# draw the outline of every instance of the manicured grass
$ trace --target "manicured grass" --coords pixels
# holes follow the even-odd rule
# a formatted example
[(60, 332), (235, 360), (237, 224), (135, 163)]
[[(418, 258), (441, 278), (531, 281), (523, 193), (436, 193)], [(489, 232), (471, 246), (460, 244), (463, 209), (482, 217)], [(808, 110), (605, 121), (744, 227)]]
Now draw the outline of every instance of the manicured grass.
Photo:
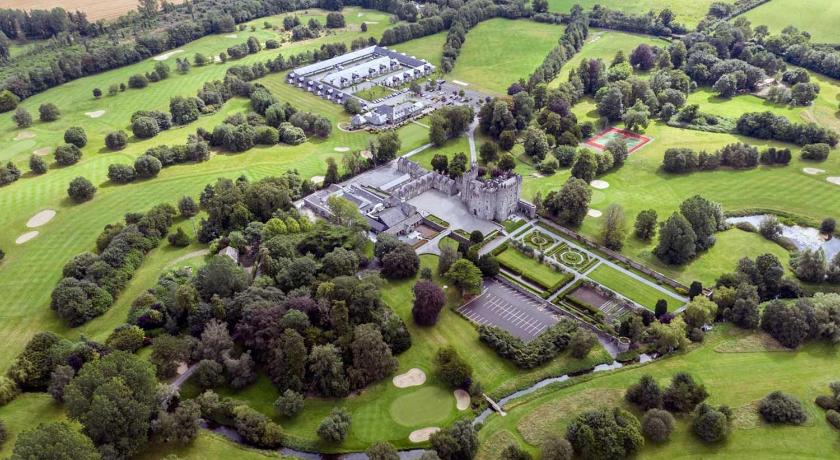
[(0, 418), (6, 426), (8, 433), (7, 439), (0, 447), (0, 457), (7, 458), (11, 455), (16, 438), (22, 431), (36, 427), (41, 423), (47, 423), (61, 420), (65, 418), (62, 406), (54, 401), (50, 395), (45, 393), (25, 393), (18, 396), (11, 402), (4, 406), (0, 407)]
[(766, 25), (772, 34), (778, 34), (787, 26), (796, 26), (799, 30), (810, 32), (813, 43), (840, 43), (840, 33), (835, 26), (840, 17), (840, 3), (833, 0), (810, 0), (806, 2), (795, 0), (772, 0), (749, 11), (742, 15), (751, 22), (753, 28), (759, 25)]
[(447, 33), (445, 32), (438, 33), (392, 46), (397, 51), (402, 52), (408, 55), (424, 59), (438, 67), (442, 56), (443, 46), (445, 42)]
[[(469, 161), (470, 153), (468, 139), (466, 134), (457, 138), (449, 140), (441, 147), (430, 147), (417, 154), (413, 155), (409, 159), (419, 164), (428, 170), (432, 170), (431, 162), (435, 155), (445, 155), (451, 163), (455, 153), (463, 153), (467, 156), (469, 168)], [(424, 141), (428, 142), (428, 138)]]
[[(647, 441), (638, 458), (681, 458), (704, 459), (713, 456), (740, 459), (771, 458), (834, 458), (837, 452), (837, 432), (824, 420), (824, 413), (812, 402), (817, 395), (829, 393), (827, 384), (836, 379), (837, 347), (819, 343), (806, 345), (798, 352), (759, 352), (722, 353), (715, 351), (719, 345), (739, 340), (752, 334), (726, 325), (717, 325), (704, 344), (687, 353), (651, 363), (586, 377), (559, 386), (549, 387), (508, 405), (506, 418), (494, 415), (487, 419), (479, 434), (481, 441), (492, 439), (499, 433), (509, 433), (523, 446), (534, 454), (546, 433), (564, 434), (566, 426), (579, 413), (600, 407), (618, 405), (631, 410), (641, 419), (642, 414), (623, 401), (623, 391), (643, 375), (651, 375), (664, 387), (676, 372), (688, 372), (705, 385), (710, 395), (708, 402), (715, 405), (725, 404), (731, 407), (736, 415), (731, 436), (726, 442), (719, 444), (704, 444), (691, 433), (691, 417), (677, 417), (677, 427), (670, 441), (658, 446)], [(753, 404), (774, 390), (781, 390), (794, 395), (802, 401), (811, 418), (805, 426), (770, 426), (760, 421)]]
[(151, 443), (140, 456), (134, 457), (140, 460), (149, 460), (160, 459), (170, 455), (176, 455), (180, 458), (187, 460), (200, 460), (210, 458), (223, 459), (221, 458), (252, 460), (281, 459), (291, 460), (297, 457), (284, 456), (276, 452), (249, 448), (233, 442), (217, 434), (202, 430), (193, 442), (185, 446), (175, 443)]
[(640, 15), (652, 10), (658, 13), (661, 9), (670, 8), (676, 14), (676, 21), (692, 28), (705, 16), (713, 0), (635, 0), (631, 2), (624, 0), (549, 0), (549, 11), (555, 12), (569, 12), (573, 6), (577, 4), (588, 10), (597, 4), (613, 9), (633, 14)]
[(390, 416), (398, 424), (410, 427), (420, 425), (432, 426), (451, 417), (451, 413), (455, 412), (455, 400), (453, 396), (453, 392), (445, 388), (437, 386), (423, 386), (413, 390), (408, 388), (405, 394), (394, 399), (389, 409)]
[(649, 309), (653, 310), (656, 304), (659, 299), (665, 299), (668, 303), (668, 310), (673, 311), (680, 307), (683, 303), (665, 293), (632, 278), (608, 265), (603, 263), (592, 271), (588, 276), (595, 281), (616, 292), (636, 302)]
[(558, 272), (547, 266), (511, 247), (496, 256), (498, 261), (504, 266), (509, 266), (521, 273), (525, 274), (533, 280), (539, 283), (546, 289), (552, 286), (563, 279), (564, 275), (562, 272)]
[(371, 87), (357, 92), (354, 95), (371, 102), (377, 99), (383, 98), (392, 94), (393, 94), (393, 91), (380, 85), (375, 85)]
[[(237, 61), (194, 68), (187, 74), (181, 75), (174, 71), (174, 58), (168, 61), (174, 72), (170, 77), (143, 90), (128, 90), (113, 97), (92, 98), (91, 89), (98, 87), (106, 91), (110, 84), (126, 81), (129, 75), (150, 70), (156, 61), (151, 60), (71, 82), (28, 99), (21, 105), (37, 116), (37, 108), (41, 103), (54, 102), (62, 112), (62, 118), (52, 123), (35, 123), (29, 130), (37, 136), (32, 140), (13, 141), (18, 132), (9, 116), (0, 117), (0, 162), (13, 161), (26, 173), (28, 159), (34, 149), (61, 144), (64, 130), (71, 126), (82, 126), (87, 132), (89, 141), (78, 164), (63, 168), (53, 168), (44, 176), (25, 175), (17, 182), (0, 188), (0, 246), (7, 254), (0, 266), (0, 289), (9, 301), (0, 304), (0, 333), (6, 345), (0, 351), (0, 369), (5, 369), (33, 334), (42, 330), (51, 330), (75, 339), (81, 333), (95, 339), (104, 339), (114, 327), (125, 321), (128, 306), (135, 294), (152, 285), (168, 262), (198, 248), (171, 251), (165, 241), (147, 257), (148, 270), (144, 267), (108, 313), (80, 328), (70, 329), (61, 324), (49, 308), (50, 293), (61, 277), (61, 268), (73, 255), (93, 249), (96, 237), (104, 226), (121, 220), (126, 212), (142, 211), (162, 202), (174, 204), (183, 194), (197, 197), (205, 185), (221, 177), (234, 179), (242, 175), (253, 180), (295, 169), (305, 178), (324, 174), (326, 158), (343, 156), (335, 148), (364, 149), (371, 137), (366, 133), (348, 133), (334, 128), (328, 140), (313, 139), (299, 146), (258, 147), (241, 154), (216, 153), (205, 163), (179, 165), (164, 169), (156, 179), (116, 186), (107, 181), (108, 164), (129, 163), (149, 148), (162, 144), (179, 145), (198, 128), (211, 129), (231, 114), (249, 109), (248, 101), (241, 98), (232, 99), (215, 114), (204, 116), (188, 126), (163, 132), (154, 138), (142, 141), (131, 139), (127, 148), (119, 152), (103, 150), (105, 134), (116, 129), (127, 129), (131, 112), (142, 109), (168, 110), (169, 98), (176, 95), (193, 96), (205, 82), (222, 78), (229, 66), (265, 61), (281, 53), (289, 55), (339, 41), (348, 43), (359, 36), (378, 35), (388, 26), (388, 14), (348, 7), (344, 11), (349, 26), (314, 40), (283, 44), (279, 50), (265, 50)], [(282, 101), (290, 102), (300, 109), (322, 114), (335, 123), (349, 119), (339, 106), (284, 84), (284, 74), (272, 74), (260, 80)], [(246, 39), (249, 32), (242, 32), (236, 40), (221, 35), (206, 37), (184, 46), (178, 57), (192, 57), (195, 53), (214, 54)], [(77, 206), (66, 198), (67, 184), (76, 176), (85, 176), (100, 189), (92, 201)], [(39, 229), (41, 235), (23, 245), (15, 245), (14, 240), (27, 230), (25, 222), (43, 208), (57, 210), (56, 218)], [(428, 129), (411, 123), (400, 130), (403, 150), (407, 151), (428, 141)], [(360, 18), (357, 13), (365, 11), (364, 20), (380, 22), (371, 25), (368, 34), (359, 33)], [(100, 118), (89, 118), (83, 113), (102, 109), (107, 112)], [(262, 39), (263, 32), (261, 19), (254, 22)], [(282, 15), (267, 20), (280, 23)], [(318, 10), (309, 10), (311, 14), (324, 14)]]
[(527, 79), (530, 74), (543, 60), (548, 53), (556, 44), (563, 32), (563, 26), (539, 23), (527, 20), (513, 20), (497, 18), (482, 22), (469, 31), (465, 42), (452, 72), (446, 75), (447, 80), (458, 80), (469, 84), (470, 88), (499, 95), (506, 94), (507, 87), (521, 78)]
[(550, 86), (554, 87), (567, 80), (571, 69), (576, 69), (584, 59), (601, 59), (608, 65), (618, 51), (623, 51), (627, 57), (640, 44), (645, 43), (653, 46), (666, 47), (669, 42), (647, 35), (635, 34), (610, 30), (591, 28), (587, 41), (581, 50), (577, 53), (564, 65), (556, 79), (551, 82)]

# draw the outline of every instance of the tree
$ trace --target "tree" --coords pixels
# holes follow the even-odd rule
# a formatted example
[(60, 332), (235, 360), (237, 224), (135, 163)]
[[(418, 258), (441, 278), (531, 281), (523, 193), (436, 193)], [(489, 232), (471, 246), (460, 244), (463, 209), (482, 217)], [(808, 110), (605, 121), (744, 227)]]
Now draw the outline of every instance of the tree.
[(500, 270), (500, 266), (497, 259), (490, 252), (479, 257), (476, 263), (476, 265), (479, 269), (484, 277), (492, 277), (497, 275)]
[(349, 386), (344, 374), (344, 367), (342, 359), (338, 349), (332, 344), (313, 346), (309, 358), (309, 371), (312, 376), (313, 382), (320, 393), (325, 396), (330, 397), (344, 396), (347, 393)]
[(634, 227), (634, 232), (636, 237), (644, 241), (649, 241), (656, 235), (657, 214), (655, 210), (643, 210), (637, 215)]
[(126, 134), (122, 131), (114, 131), (106, 135), (105, 142), (107, 147), (111, 150), (120, 150), (126, 147), (127, 143), (127, 138)]
[(446, 297), (444, 292), (439, 285), (431, 281), (421, 280), (415, 284), (413, 289), (414, 293), (414, 300), (412, 313), (415, 323), (422, 326), (431, 326), (435, 324), (439, 314), (446, 302)]
[(18, 128), (27, 128), (31, 126), (33, 121), (32, 117), (28, 111), (22, 107), (18, 107), (15, 112), (12, 116), (12, 118)]
[(493, 141), (489, 141), (481, 144), (479, 151), (479, 157), (483, 164), (487, 164), (495, 162), (498, 158), (498, 147)]
[(702, 440), (709, 443), (719, 442), (727, 438), (730, 432), (730, 420), (731, 416), (727, 408), (722, 407), (716, 409), (704, 403), (699, 405), (695, 411), (692, 426), (694, 433)]
[(598, 162), (594, 153), (587, 149), (582, 149), (577, 156), (572, 166), (571, 175), (576, 178), (580, 179), (587, 184), (595, 178), (598, 168)]
[(801, 425), (806, 422), (808, 418), (807, 413), (799, 400), (788, 394), (778, 391), (773, 391), (760, 401), (758, 409), (759, 413), (766, 422), (773, 424), (780, 424)]
[(406, 244), (401, 244), (381, 258), (382, 266), (381, 272), (383, 276), (389, 279), (405, 279), (415, 276), (420, 267), (420, 260), (413, 248)]
[(79, 148), (83, 148), (87, 143), (87, 137), (85, 132), (83, 128), (75, 126), (67, 129), (64, 134), (64, 139), (65, 143), (74, 145)]
[(349, 369), (348, 373), (356, 388), (360, 388), (382, 379), (396, 370), (398, 364), (396, 358), (393, 357), (390, 349), (384, 341), (380, 332), (374, 324), (369, 323), (356, 326), (350, 348), (353, 358), (353, 366)]
[(528, 128), (525, 133), (524, 140), (524, 153), (537, 162), (542, 161), (545, 157), (549, 149), (548, 142), (544, 132), (542, 130), (535, 128)]
[[(774, 300), (766, 305), (761, 317), (761, 328), (777, 340), (784, 346), (788, 348), (794, 349), (803, 343), (811, 333), (811, 329), (808, 316), (804, 310), (795, 306), (789, 306), (779, 300)], [(813, 315), (812, 310), (809, 314)]]
[(470, 420), (462, 419), (457, 421), (450, 427), (439, 431), (435, 433), (429, 438), (433, 449), (441, 460), (470, 460), (474, 458), (478, 449), (479, 443), (476, 431)]
[(639, 382), (630, 386), (625, 394), (625, 399), (629, 402), (635, 404), (641, 409), (646, 411), (652, 409), (661, 408), (663, 401), (663, 394), (661, 389), (655, 379), (649, 375), (643, 375)]
[(70, 198), (77, 203), (85, 202), (92, 199), (97, 190), (97, 189), (90, 181), (83, 177), (77, 177), (70, 182), (67, 191), (67, 193)]
[(448, 156), (441, 154), (435, 154), (431, 161), (431, 165), (433, 170), (442, 174), (448, 174)]
[(680, 206), (680, 213), (690, 222), (696, 238), (695, 246), (697, 251), (705, 250), (714, 245), (715, 240), (714, 235), (721, 223), (722, 215), (719, 204), (707, 200), (699, 195), (695, 195), (682, 202)]
[(592, 192), (587, 182), (574, 177), (570, 177), (561, 189), (559, 193), (552, 192), (546, 197), (544, 205), (548, 213), (562, 223), (568, 225), (576, 227), (580, 225), (588, 212)]
[(200, 210), (199, 206), (192, 197), (188, 196), (183, 196), (178, 203), (178, 208), (181, 216), (187, 219), (191, 218), (198, 214)]
[(90, 439), (66, 422), (52, 422), (50, 423), (41, 423), (37, 427), (28, 429), (21, 432), (17, 439), (11, 456), (11, 460), (48, 460), (52, 459), (71, 460), (100, 460), (101, 456)]
[(615, 121), (620, 120), (624, 111), (624, 96), (618, 86), (611, 86), (600, 89), (596, 95), (597, 105), (597, 113), (610, 121)]
[(515, 160), (512, 155), (508, 153), (505, 153), (500, 156), (496, 166), (502, 171), (509, 172), (515, 169), (516, 164)]
[(40, 121), (45, 122), (51, 122), (57, 120), (60, 116), (60, 112), (56, 105), (51, 103), (46, 103), (39, 106), (39, 117)]
[(13, 93), (7, 89), (0, 91), (0, 113), (4, 113), (13, 110), (15, 110), (18, 105), (20, 98)]
[(501, 452), (500, 460), (532, 460), (532, 456), (528, 452), (523, 450), (518, 445), (510, 444)]
[(466, 156), (463, 152), (459, 152), (454, 155), (452, 160), (449, 165), (449, 176), (452, 178), (458, 178), (462, 176), (468, 169), (468, 161)]
[(645, 437), (653, 442), (660, 443), (667, 441), (674, 430), (675, 424), (675, 418), (667, 411), (659, 409), (650, 409), (645, 414), (642, 420), (642, 431)]
[(244, 290), (248, 285), (248, 275), (234, 262), (229, 257), (217, 255), (211, 258), (209, 262), (198, 270), (192, 282), (204, 301), (209, 301), (215, 295), (224, 298), (231, 297), (236, 293)]
[(637, 131), (646, 129), (649, 123), (650, 111), (640, 98), (635, 104), (624, 112), (622, 119), (627, 129), (633, 131)]
[(158, 410), (157, 419), (153, 421), (152, 428), (162, 441), (167, 442), (176, 442), (182, 444), (188, 444), (194, 440), (198, 435), (200, 426), (201, 413), (201, 409), (198, 403), (191, 400), (179, 402), (177, 407), (172, 411)]
[(401, 141), (396, 131), (390, 130), (384, 132), (377, 137), (376, 146), (374, 153), (374, 158), (376, 162), (381, 163), (387, 162), (395, 158), (397, 153), (401, 147)]
[(331, 195), (327, 200), (327, 205), (333, 216), (333, 219), (337, 225), (349, 227), (359, 230), (363, 230), (368, 228), (367, 222), (360, 212), (358, 206), (345, 198), (335, 195)]
[(629, 58), (629, 61), (632, 66), (640, 70), (645, 71), (651, 70), (654, 67), (656, 60), (654, 49), (649, 45), (643, 43), (637, 46), (632, 52)]
[(674, 212), (661, 226), (659, 242), (653, 253), (661, 260), (666, 263), (674, 265), (680, 265), (686, 263), (696, 255), (695, 243), (697, 238), (691, 225), (684, 217)]
[(455, 286), (461, 290), (462, 295), (465, 293), (475, 293), (480, 291), (482, 282), (482, 273), (473, 263), (466, 259), (459, 259), (453, 263), (449, 270), (445, 273), (444, 277), (448, 280)]
[(641, 448), (644, 442), (641, 432), (641, 426), (637, 418), (630, 413), (620, 408), (592, 410), (579, 415), (568, 425), (566, 432), (566, 438), (572, 445), (575, 452), (583, 458), (590, 459), (625, 458), (631, 456)]
[(150, 358), (150, 362), (155, 365), (157, 375), (162, 378), (170, 378), (174, 376), (179, 365), (184, 362), (189, 358), (189, 351), (184, 340), (175, 337), (168, 334), (157, 336), (152, 342), (152, 353)]
[(145, 337), (145, 333), (139, 326), (125, 324), (115, 328), (106, 340), (105, 344), (110, 347), (117, 350), (127, 351), (133, 353), (142, 347)]
[(601, 232), (602, 243), (608, 248), (619, 252), (623, 246), (623, 242), (626, 232), (626, 225), (623, 208), (619, 205), (614, 203), (607, 208), (603, 222)]
[(713, 322), (717, 314), (718, 306), (711, 300), (704, 296), (696, 296), (687, 306), (684, 312), (684, 320), (689, 328), (701, 328), (705, 325)]
[(324, 273), (331, 277), (344, 276), (351, 276), (355, 274), (359, 264), (359, 257), (355, 252), (347, 250), (341, 247), (337, 247), (331, 252), (325, 255), (322, 261), (322, 269)]
[(48, 170), (48, 166), (45, 160), (41, 157), (34, 154), (30, 156), (29, 163), (29, 167), (32, 172), (39, 175), (46, 173)]
[(351, 418), (348, 412), (342, 408), (334, 408), (328, 416), (323, 419), (317, 429), (318, 436), (323, 440), (334, 443), (339, 443), (343, 441), (349, 432), (351, 422)]
[(567, 439), (551, 434), (550, 434), (545, 437), (541, 446), (540, 447), (540, 456), (541, 460), (573, 460), (574, 452), (571, 444)]
[(597, 336), (588, 330), (583, 328), (578, 328), (573, 334), (569, 343), (570, 354), (577, 359), (582, 359), (588, 356), (593, 347), (598, 344)]
[(290, 329), (285, 329), (272, 347), (266, 368), (268, 374), (273, 383), (281, 390), (303, 391), (307, 354), (304, 339), (297, 331)]
[(274, 407), (276, 411), (280, 416), (290, 418), (298, 414), (304, 407), (304, 399), (303, 395), (288, 388), (286, 391), (282, 393), (274, 403)]
[(808, 282), (812, 282), (816, 283), (824, 281), (826, 272), (826, 262), (824, 252), (820, 249), (812, 250), (807, 248), (794, 255), (791, 261), (796, 277), (801, 280)]
[(387, 442), (377, 442), (369, 447), (366, 451), (369, 460), (399, 460), (399, 456), (397, 451), (393, 445)]
[(56, 147), (54, 154), (56, 162), (59, 166), (69, 166), (78, 162), (82, 158), (82, 153), (77, 145), (71, 144), (64, 144)]
[(833, 218), (826, 218), (821, 222), (820, 229), (820, 233), (827, 235), (830, 239), (835, 231), (836, 227), (836, 220)]
[(162, 168), (162, 165), (159, 159), (151, 155), (145, 154), (138, 157), (135, 161), (133, 166), (134, 168), (136, 178), (145, 179), (156, 177)]
[(670, 411), (686, 413), (691, 412), (695, 407), (706, 399), (708, 395), (704, 385), (696, 383), (691, 375), (686, 373), (681, 372), (674, 375), (670, 385), (663, 394), (663, 401), (664, 407)]
[(149, 421), (155, 405), (155, 391), (157, 384), (152, 364), (126, 352), (116, 351), (98, 360), (90, 361), (83, 366), (77, 375), (65, 389), (65, 403), (69, 416), (82, 424), (84, 433), (98, 446), (110, 448), (120, 456), (130, 456), (140, 451), (146, 442), (149, 429)]
[(466, 388), (471, 382), (472, 368), (464, 361), (453, 347), (439, 349), (435, 357), (436, 371), (441, 380), (453, 388)]
[(337, 164), (334, 158), (330, 157), (326, 161), (327, 165), (327, 169), (326, 173), (324, 177), (323, 184), (325, 187), (340, 182), (340, 177)]
[(201, 359), (222, 362), (224, 353), (230, 350), (234, 347), (234, 343), (231, 337), (226, 323), (216, 319), (212, 319), (205, 324), (204, 329), (201, 334), (200, 341), (194, 353), (198, 355)]
[(222, 365), (214, 360), (204, 359), (197, 364), (192, 378), (197, 385), (204, 390), (218, 387), (225, 383), (224, 369)]

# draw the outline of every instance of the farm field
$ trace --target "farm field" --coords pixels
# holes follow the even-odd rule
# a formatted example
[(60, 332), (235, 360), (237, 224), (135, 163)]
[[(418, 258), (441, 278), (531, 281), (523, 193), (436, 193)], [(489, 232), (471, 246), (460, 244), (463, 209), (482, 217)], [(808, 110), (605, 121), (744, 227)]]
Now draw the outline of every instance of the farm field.
[(556, 12), (569, 12), (574, 5), (578, 4), (587, 11), (596, 5), (601, 5), (621, 11), (638, 14), (653, 10), (657, 13), (663, 9), (668, 8), (676, 14), (676, 21), (692, 28), (705, 16), (714, 0), (638, 0), (631, 2), (623, 0), (549, 0), (549, 11)]
[(521, 79), (527, 79), (530, 74), (542, 61), (545, 56), (556, 44), (565, 29), (560, 25), (537, 23), (532, 21), (501, 19), (497, 18), (482, 22), (469, 31), (453, 70), (447, 75), (447, 79), (468, 83), (471, 89), (498, 95), (505, 94), (509, 85)]
[[(102, 19), (113, 19), (130, 11), (136, 11), (138, 3), (136, 0), (27, 0), (8, 0), (3, 2), (2, 7), (4, 8), (23, 9), (27, 10), (32, 9), (51, 9), (59, 6), (69, 12), (80, 11), (85, 12), (89, 20), (94, 21)], [(177, 4), (183, 3), (184, 0), (174, 0), (170, 3)]]
[(812, 36), (812, 43), (840, 43), (840, 33), (834, 25), (840, 17), (840, 4), (832, 0), (810, 0), (806, 3), (795, 0), (772, 0), (741, 15), (750, 21), (754, 27), (758, 25), (767, 25), (771, 33), (780, 33), (786, 26), (793, 26), (799, 29), (808, 31)]
[[(813, 402), (816, 396), (827, 392), (827, 384), (837, 378), (833, 369), (837, 356), (836, 348), (823, 344), (810, 344), (795, 352), (767, 351), (777, 349), (772, 340), (724, 325), (717, 326), (702, 345), (682, 354), (644, 365), (638, 365), (608, 373), (584, 377), (570, 383), (544, 389), (508, 405), (506, 418), (494, 415), (487, 419), (478, 435), (484, 447), (478, 458), (499, 458), (488, 450), (495, 446), (500, 450), (512, 441), (535, 454), (547, 434), (563, 435), (568, 424), (576, 414), (590, 409), (618, 406), (631, 410), (640, 418), (642, 414), (623, 401), (624, 390), (643, 375), (652, 375), (663, 387), (676, 372), (689, 372), (706, 387), (710, 395), (708, 402), (715, 405), (726, 404), (735, 412), (733, 432), (724, 444), (703, 444), (691, 432), (690, 417), (678, 416), (676, 430), (668, 443), (660, 445), (647, 443), (640, 453), (639, 458), (708, 458), (714, 454), (736, 459), (811, 457), (827, 458), (836, 455), (837, 433), (825, 421), (823, 413)], [(793, 427), (770, 426), (759, 420), (754, 403), (774, 390), (782, 390), (802, 400), (811, 419), (803, 426)]]

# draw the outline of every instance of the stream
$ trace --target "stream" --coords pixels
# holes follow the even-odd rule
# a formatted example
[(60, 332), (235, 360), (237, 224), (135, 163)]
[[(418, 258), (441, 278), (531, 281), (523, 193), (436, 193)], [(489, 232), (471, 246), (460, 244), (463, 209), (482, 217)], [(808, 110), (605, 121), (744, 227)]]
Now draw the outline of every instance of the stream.
[[(544, 379), (527, 388), (515, 392), (499, 400), (497, 404), (503, 408), (509, 402), (535, 392), (550, 385), (567, 381), (576, 376), (608, 371), (624, 367), (621, 363), (615, 361), (609, 364), (600, 364), (587, 371), (577, 373), (572, 376), (565, 374), (561, 376)], [(339, 454), (326, 454), (310, 452), (284, 447), (277, 451), (283, 455), (295, 457), (305, 460), (367, 460), (368, 456), (363, 452), (355, 452)], [(235, 443), (247, 445), (242, 438), (234, 429), (224, 426), (212, 426), (202, 421), (202, 427), (222, 436)], [(398, 450), (399, 460), (417, 460), (426, 451), (423, 449)], [(473, 424), (483, 423), (494, 411), (488, 407), (473, 420)], [(642, 353), (639, 357), (639, 363), (651, 362), (655, 357)]]

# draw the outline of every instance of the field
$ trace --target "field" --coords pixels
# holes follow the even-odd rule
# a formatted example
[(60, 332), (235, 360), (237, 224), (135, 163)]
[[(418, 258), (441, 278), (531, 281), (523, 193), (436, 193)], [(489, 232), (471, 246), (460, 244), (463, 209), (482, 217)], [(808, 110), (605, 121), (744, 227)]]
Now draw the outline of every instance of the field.
[(502, 266), (510, 267), (539, 283), (543, 288), (548, 289), (565, 278), (564, 273), (556, 271), (550, 267), (541, 263), (531, 258), (514, 248), (509, 248), (496, 256)]
[(471, 89), (498, 95), (505, 94), (509, 85), (521, 78), (526, 79), (556, 44), (563, 32), (563, 27), (559, 25), (546, 24), (523, 20), (492, 19), (483, 22), (470, 30), (452, 72), (445, 77), (449, 80), (456, 80), (470, 84)]
[(760, 25), (766, 25), (771, 33), (779, 33), (787, 26), (794, 26), (801, 30), (808, 31), (812, 36), (812, 43), (840, 43), (840, 31), (834, 26), (840, 16), (840, 4), (833, 0), (811, 0), (804, 2), (797, 0), (772, 0), (741, 15), (750, 21), (753, 27)]
[(663, 299), (668, 302), (668, 310), (673, 311), (681, 306), (682, 302), (658, 290), (629, 277), (615, 269), (605, 264), (601, 264), (593, 271), (588, 275), (591, 279), (616, 292), (623, 296), (628, 298), (651, 310), (653, 310), (658, 300)]
[(600, 5), (617, 10), (635, 14), (645, 13), (651, 10), (658, 12), (666, 8), (672, 9), (676, 16), (676, 21), (682, 23), (690, 28), (694, 27), (706, 14), (713, 0), (636, 0), (631, 2), (624, 0), (549, 0), (549, 11), (556, 12), (569, 12), (574, 5), (579, 5), (587, 11), (596, 5)]
[[(736, 459), (769, 458), (828, 458), (836, 456), (837, 434), (824, 420), (824, 413), (813, 404), (815, 396), (828, 392), (827, 384), (837, 378), (834, 368), (838, 353), (835, 347), (824, 344), (810, 344), (795, 352), (766, 351), (761, 342), (753, 340), (751, 333), (724, 326), (716, 326), (703, 345), (686, 353), (644, 365), (638, 365), (608, 373), (598, 374), (555, 387), (550, 387), (506, 405), (507, 417), (492, 416), (487, 419), (478, 436), (487, 449), (496, 444), (495, 455), (485, 449), (481, 458), (498, 458), (498, 454), (509, 442), (517, 442), (534, 454), (547, 433), (563, 434), (573, 415), (593, 408), (618, 405), (630, 409), (623, 399), (624, 390), (643, 375), (650, 374), (665, 386), (675, 372), (689, 372), (708, 388), (710, 404), (728, 404), (735, 413), (734, 429), (729, 439), (721, 445), (704, 444), (691, 435), (690, 417), (678, 417), (676, 430), (670, 441), (662, 445), (646, 444), (639, 458), (708, 458), (714, 454)], [(803, 427), (772, 427), (760, 421), (755, 411), (755, 402), (774, 390), (782, 390), (800, 398), (812, 418)]]
[[(2, 3), (3, 8), (23, 9), (27, 10), (34, 9), (51, 9), (59, 6), (69, 12), (74, 11), (82, 11), (86, 13), (88, 19), (92, 22), (102, 19), (113, 19), (127, 12), (136, 10), (138, 5), (138, 0), (9, 0)], [(174, 0), (169, 3), (178, 4), (183, 3), (183, 0)]]

